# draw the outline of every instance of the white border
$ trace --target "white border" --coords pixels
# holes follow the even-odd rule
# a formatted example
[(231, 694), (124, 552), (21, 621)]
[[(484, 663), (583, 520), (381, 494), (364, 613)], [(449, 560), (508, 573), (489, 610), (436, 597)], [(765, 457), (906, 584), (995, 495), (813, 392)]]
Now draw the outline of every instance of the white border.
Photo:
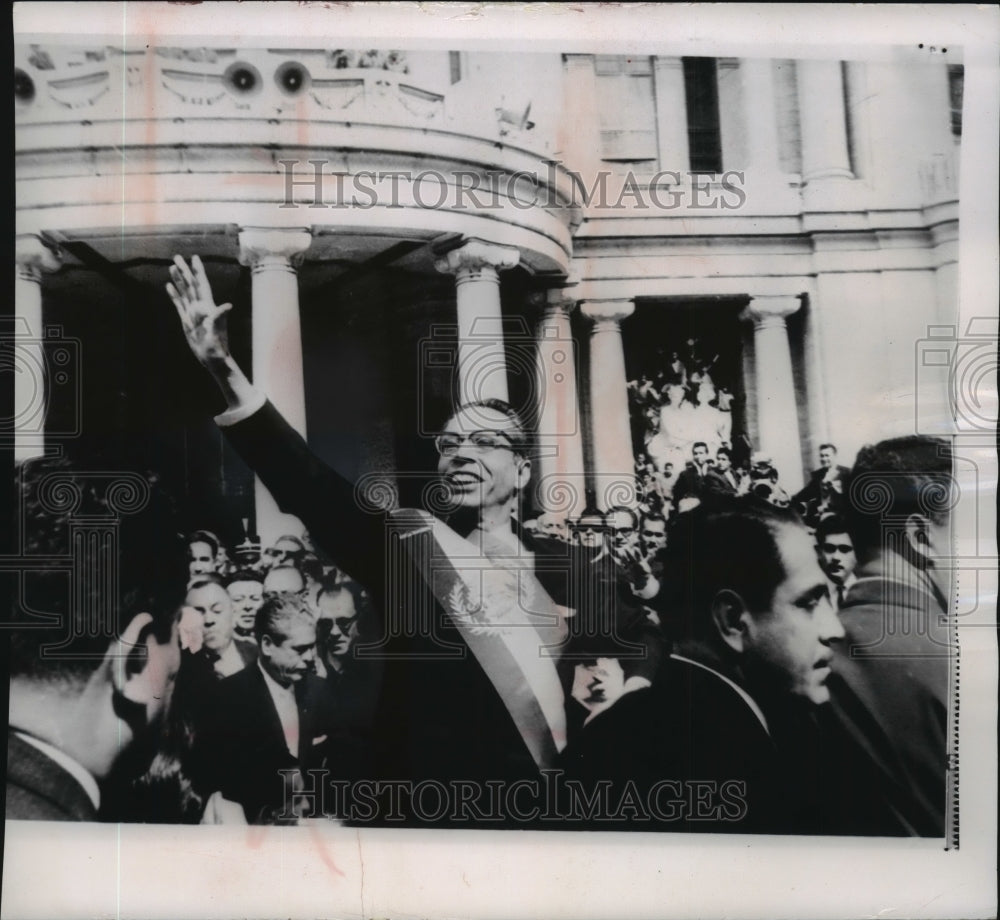
[[(997, 661), (994, 629), (963, 630), (961, 730), (961, 849), (944, 853), (939, 842), (767, 837), (700, 838), (686, 835), (347, 831), (335, 828), (249, 829), (7, 823), (2, 917), (417, 917), (855, 917), (984, 917), (996, 915)], [(200, 45), (209, 35), (243, 41), (261, 38), (271, 47), (295, 43), (296, 37), (329, 34), (338, 46), (373, 36), (392, 37), (395, 46), (557, 50), (696, 51), (719, 55), (867, 57), (886, 45), (922, 44), (966, 64), (966, 104), (962, 148), (960, 311), (962, 328), (971, 315), (995, 315), (999, 301), (997, 244), (998, 22), (996, 7), (954, 6), (726, 5), (454, 4), (305, 4), (19, 3), (13, 9), (16, 33), (122, 37), (123, 30)], [(983, 490), (978, 507), (959, 505), (958, 535), (970, 538), (976, 511), (981, 549), (994, 554), (996, 465), (992, 450), (975, 457)], [(995, 622), (996, 572), (980, 583), (983, 622)]]

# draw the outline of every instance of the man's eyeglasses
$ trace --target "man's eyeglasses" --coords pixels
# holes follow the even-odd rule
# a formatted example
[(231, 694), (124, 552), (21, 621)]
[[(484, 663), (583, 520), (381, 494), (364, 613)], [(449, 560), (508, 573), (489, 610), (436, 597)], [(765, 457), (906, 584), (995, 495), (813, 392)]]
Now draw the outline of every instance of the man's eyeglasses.
[(853, 545), (847, 544), (843, 544), (823, 543), (821, 547), (822, 551), (826, 553), (832, 553), (837, 552), (843, 554), (847, 554), (854, 551)]
[(482, 453), (492, 450), (501, 449), (513, 450), (513, 444), (507, 435), (500, 431), (484, 430), (478, 430), (465, 435), (457, 433), (442, 433), (435, 438), (435, 446), (441, 456), (451, 456), (457, 453), (462, 446), (467, 443), (476, 451)]

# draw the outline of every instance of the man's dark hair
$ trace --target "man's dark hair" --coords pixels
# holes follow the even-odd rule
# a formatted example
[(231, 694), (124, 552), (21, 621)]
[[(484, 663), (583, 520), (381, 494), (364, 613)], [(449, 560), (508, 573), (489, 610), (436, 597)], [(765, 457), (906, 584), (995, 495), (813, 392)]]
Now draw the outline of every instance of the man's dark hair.
[(504, 434), (510, 441), (514, 453), (522, 457), (527, 457), (530, 449), (530, 442), (527, 428), (519, 413), (508, 403), (502, 400), (494, 398), (472, 401), (460, 405), (452, 414), (452, 419), (464, 410), (489, 409), (502, 414), (511, 422), (511, 428), (505, 430)]
[(595, 519), (599, 521), (599, 525), (603, 530), (607, 525), (607, 520), (604, 513), (595, 507), (587, 506), (571, 524), (572, 529), (579, 529), (583, 520), (587, 518)]
[(302, 617), (313, 623), (314, 617), (306, 601), (298, 595), (289, 593), (279, 593), (265, 599), (256, 614), (254, 629), (255, 637), (259, 645), (264, 636), (268, 636), (276, 644), (280, 645), (288, 637), (291, 621)]
[(826, 514), (820, 520), (815, 531), (815, 540), (818, 545), (823, 543), (830, 535), (841, 534), (846, 534), (851, 537), (851, 532), (847, 525), (846, 521), (842, 516), (835, 514)]
[(165, 643), (184, 603), (188, 574), (186, 543), (179, 531), (173, 502), (154, 473), (111, 469), (112, 464), (73, 465), (66, 458), (39, 458), (20, 465), (16, 472), (17, 524), (20, 529), (23, 560), (13, 593), (10, 673), (35, 679), (83, 680), (98, 667), (113, 640), (120, 636), (135, 615), (148, 612), (154, 620), (141, 634), (132, 654), (138, 663), (149, 634)]
[(787, 577), (775, 539), (775, 530), (782, 525), (802, 525), (798, 517), (788, 509), (780, 509), (749, 496), (725, 498), (708, 506), (703, 504), (677, 517), (668, 546), (663, 583), (669, 612), (665, 627), (673, 638), (707, 639), (712, 636), (711, 605), (719, 590), (729, 589), (739, 594), (751, 612), (756, 614), (769, 610), (777, 587)]
[(829, 450), (836, 454), (838, 452), (836, 446), (831, 443), (824, 443), (819, 445), (818, 451)]
[(206, 530), (196, 530), (188, 535), (186, 542), (188, 547), (197, 542), (201, 542), (209, 545), (212, 550), (213, 557), (218, 557), (222, 544), (218, 537)]
[(643, 515), (641, 522), (643, 526), (649, 522), (659, 522), (665, 525), (667, 524), (667, 520), (664, 514), (658, 511), (649, 511)]
[(888, 535), (902, 531), (909, 515), (919, 514), (941, 525), (949, 518), (954, 498), (952, 442), (944, 438), (916, 435), (891, 439), (863, 447), (859, 452), (846, 487), (848, 521), (859, 557), (867, 560), (877, 555)]
[(692, 446), (692, 455), (694, 450), (700, 447), (705, 448), (706, 452), (708, 450), (708, 446), (706, 442), (702, 441), (696, 441)]
[(717, 449), (716, 453), (716, 457), (724, 455), (732, 461), (732, 452), (728, 447), (722, 446)]

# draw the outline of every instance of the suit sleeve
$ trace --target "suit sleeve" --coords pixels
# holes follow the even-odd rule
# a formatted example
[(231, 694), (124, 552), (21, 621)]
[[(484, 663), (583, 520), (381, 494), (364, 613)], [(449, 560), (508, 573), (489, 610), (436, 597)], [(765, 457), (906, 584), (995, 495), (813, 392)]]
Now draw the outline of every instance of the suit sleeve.
[(304, 440), (269, 402), (247, 419), (222, 429), (237, 451), (261, 479), (283, 511), (299, 517), (315, 543), (342, 569), (374, 592), (381, 593), (384, 570), (385, 521), (383, 515), (366, 511), (357, 502), (353, 485), (314, 455)]

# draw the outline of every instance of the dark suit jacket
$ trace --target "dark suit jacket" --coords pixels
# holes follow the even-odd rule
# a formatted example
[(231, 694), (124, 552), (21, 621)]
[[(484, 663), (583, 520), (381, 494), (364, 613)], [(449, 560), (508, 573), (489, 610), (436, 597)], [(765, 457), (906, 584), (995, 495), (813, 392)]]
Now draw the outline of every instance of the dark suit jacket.
[[(562, 762), (567, 778), (582, 783), (584, 789), (593, 790), (598, 783), (610, 781), (611, 813), (630, 783), (634, 785), (645, 804), (656, 784), (669, 780), (672, 785), (660, 793), (660, 815), (651, 812), (648, 820), (621, 815), (618, 820), (584, 819), (580, 822), (595, 829), (617, 828), (735, 833), (787, 831), (791, 822), (781, 796), (777, 750), (766, 729), (741, 696), (714, 672), (672, 657), (665, 662), (652, 688), (629, 693), (586, 725), (578, 739), (564, 751)], [(745, 786), (722, 788), (724, 783), (741, 783)], [(571, 797), (562, 806), (573, 809)]]
[(259, 667), (255, 664), (221, 681), (197, 742), (198, 782), (204, 792), (220, 790), (226, 798), (242, 804), (249, 822), (266, 820), (282, 810), (285, 804), (285, 781), (279, 771), (297, 768), (303, 772), (324, 766), (327, 751), (325, 745), (332, 722), (332, 703), (326, 683), (315, 675), (306, 675), (296, 693), (299, 715), (299, 736), (298, 757), (292, 756), (287, 747), (278, 713)]
[[(866, 783), (873, 783), (887, 817), (875, 827), (870, 815), (849, 807), (844, 821), (854, 820), (847, 832), (893, 835), (943, 836), (945, 832), (948, 704), (950, 658), (956, 654), (952, 626), (942, 622), (947, 611), (943, 599), (925, 582), (922, 575), (897, 556), (890, 569), (892, 580), (880, 561), (862, 566), (839, 614), (846, 632), (845, 640), (836, 644), (833, 674), (829, 682), (834, 715), (851, 744), (847, 754), (854, 770), (860, 770)], [(845, 770), (840, 771), (847, 786), (858, 786)], [(842, 796), (850, 803), (852, 793), (849, 787)]]
[[(715, 469), (711, 469), (704, 478), (703, 485), (703, 492), (716, 495), (737, 495), (737, 486), (733, 484), (725, 474)], [(733, 480), (739, 481), (733, 473)]]
[[(812, 502), (819, 502), (822, 498), (822, 484), (827, 471), (824, 467), (811, 472), (809, 482), (792, 498), (796, 501), (805, 503)], [(841, 465), (836, 465), (836, 479), (844, 483), (849, 475), (850, 469)]]
[(685, 497), (691, 497), (700, 498), (705, 490), (708, 469), (705, 476), (699, 475), (697, 469), (690, 467), (682, 471), (677, 477), (673, 492), (674, 503)]
[[(432, 558), (436, 544), (429, 528), (401, 532), (394, 517), (364, 509), (351, 484), (316, 458), (302, 439), (269, 404), (249, 418), (224, 430), (232, 443), (260, 477), (283, 509), (300, 517), (314, 541), (341, 568), (373, 592), (376, 608), (384, 612), (381, 645), (367, 652), (385, 659), (382, 687), (372, 729), (368, 777), (410, 780), (432, 779), (499, 780), (538, 779), (539, 770), (496, 688), (479, 664), (414, 560)], [(587, 591), (580, 591), (572, 550), (559, 540), (531, 540), (535, 574), (557, 605), (587, 604)], [(608, 615), (604, 610), (594, 612), (597, 620)]]
[(12, 731), (8, 731), (7, 777), (6, 786), (6, 818), (10, 820), (60, 820), (97, 821), (97, 813), (88, 795), (76, 779), (48, 756), (22, 739)]

